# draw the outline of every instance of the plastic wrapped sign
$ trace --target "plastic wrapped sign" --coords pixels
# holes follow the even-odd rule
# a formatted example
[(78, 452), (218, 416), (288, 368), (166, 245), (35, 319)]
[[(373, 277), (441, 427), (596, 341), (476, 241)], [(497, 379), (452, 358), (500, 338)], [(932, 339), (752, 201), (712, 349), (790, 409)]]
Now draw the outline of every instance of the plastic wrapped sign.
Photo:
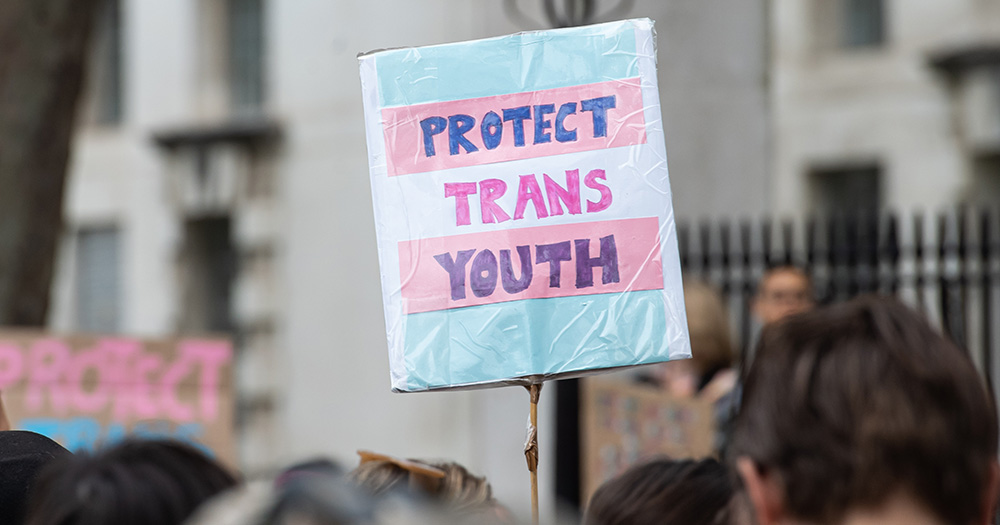
[(469, 42), (374, 52), (360, 57), (370, 167), (393, 390), (408, 391), (527, 382), (609, 368), (652, 363), (690, 356), (656, 78), (653, 22), (640, 19), (577, 28), (532, 32)]

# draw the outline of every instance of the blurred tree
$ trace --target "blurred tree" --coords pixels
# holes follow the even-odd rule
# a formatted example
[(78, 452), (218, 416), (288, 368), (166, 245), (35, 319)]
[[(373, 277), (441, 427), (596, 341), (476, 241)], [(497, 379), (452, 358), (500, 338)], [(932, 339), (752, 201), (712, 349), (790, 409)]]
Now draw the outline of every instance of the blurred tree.
[(0, 0), (0, 325), (37, 326), (45, 323), (58, 239), (62, 227), (63, 199), (70, 145), (83, 79), (89, 39), (99, 0)]

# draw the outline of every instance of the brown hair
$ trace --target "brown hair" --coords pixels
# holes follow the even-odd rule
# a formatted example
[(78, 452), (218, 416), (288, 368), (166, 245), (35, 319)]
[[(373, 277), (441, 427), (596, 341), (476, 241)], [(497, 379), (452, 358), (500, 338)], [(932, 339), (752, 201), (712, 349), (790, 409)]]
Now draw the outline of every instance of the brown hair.
[(966, 354), (933, 330), (923, 318), (894, 300), (869, 296), (789, 318), (765, 330), (746, 383), (742, 411), (737, 420), (730, 451), (732, 458), (749, 457), (762, 472), (777, 474), (783, 487), (786, 510), (798, 519), (829, 523), (839, 521), (848, 510), (875, 508), (903, 490), (947, 523), (967, 524), (979, 516), (992, 465), (997, 455), (997, 416), (993, 402)]
[(700, 377), (731, 366), (733, 362), (733, 347), (730, 335), (728, 315), (722, 299), (716, 289), (701, 281), (686, 279), (683, 284), (685, 307), (692, 349), (692, 357), (691, 362)]
[(713, 459), (676, 461), (668, 459), (657, 459), (633, 467), (617, 477), (604, 483), (593, 495), (588, 506), (583, 525), (724, 525), (729, 523), (728, 507), (732, 494), (731, 480), (724, 466)]
[(443, 471), (444, 477), (433, 479), (403, 467), (398, 461), (381, 460), (365, 461), (350, 473), (350, 479), (376, 496), (395, 490), (403, 490), (413, 487), (418, 487), (429, 496), (438, 501), (450, 510), (458, 512), (474, 512), (491, 508), (497, 505), (492, 494), (492, 488), (485, 478), (475, 476), (462, 466), (452, 462), (428, 462), (408, 459), (406, 463), (422, 464)]

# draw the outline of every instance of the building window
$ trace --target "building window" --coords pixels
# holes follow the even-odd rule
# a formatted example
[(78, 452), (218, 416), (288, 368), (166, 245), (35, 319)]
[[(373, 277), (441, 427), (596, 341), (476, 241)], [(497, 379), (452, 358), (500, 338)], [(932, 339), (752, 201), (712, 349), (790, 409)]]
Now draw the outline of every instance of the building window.
[(228, 0), (228, 68), (231, 106), (236, 115), (255, 114), (262, 106), (264, 99), (264, 53), (265, 45), (263, 0)]
[(91, 63), (91, 81), (92, 105), (91, 119), (95, 124), (108, 125), (121, 123), (123, 111), (123, 96), (121, 0), (103, 0), (98, 12), (98, 19), (95, 26), (93, 56)]
[(885, 39), (885, 0), (842, 0), (841, 15), (841, 31), (840, 40), (842, 47), (849, 48), (874, 47), (883, 44)]
[(862, 164), (825, 167), (812, 170), (810, 185), (813, 193), (812, 204), (818, 212), (828, 214), (873, 214), (879, 212), (881, 205), (881, 168), (876, 164)]
[(994, 152), (989, 154), (979, 155), (973, 159), (973, 178), (969, 193), (965, 201), (987, 208), (995, 207), (1000, 201), (1000, 152)]
[(94, 333), (114, 333), (120, 329), (120, 302), (121, 290), (120, 267), (120, 236), (117, 227), (84, 229), (78, 231), (76, 247), (76, 295), (75, 307), (76, 327), (79, 331)]
[(229, 332), (234, 326), (231, 308), (233, 283), (236, 273), (236, 251), (231, 239), (231, 221), (229, 217), (207, 217), (188, 220), (184, 226), (185, 242), (182, 258), (182, 270), (184, 277), (183, 294), (183, 306), (179, 327), (182, 332), (195, 333)]

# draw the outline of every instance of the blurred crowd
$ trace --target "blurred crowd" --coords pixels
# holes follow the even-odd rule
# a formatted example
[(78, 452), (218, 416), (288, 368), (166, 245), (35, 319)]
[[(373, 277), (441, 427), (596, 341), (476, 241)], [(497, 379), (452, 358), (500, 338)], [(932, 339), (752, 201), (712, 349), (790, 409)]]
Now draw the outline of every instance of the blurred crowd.
[[(588, 500), (582, 519), (584, 525), (953, 524), (992, 524), (1000, 480), (997, 415), (989, 390), (964, 351), (934, 330), (922, 316), (891, 298), (870, 296), (817, 308), (808, 275), (795, 267), (778, 267), (764, 274), (752, 306), (761, 326), (752, 356), (734, 357), (725, 305), (709, 285), (686, 282), (685, 297), (694, 359), (656, 365), (642, 378), (670, 396), (707, 399), (717, 405), (724, 437), (715, 458), (649, 458), (603, 484)], [(454, 462), (414, 460), (361, 451), (357, 465), (349, 472), (325, 458), (294, 464), (270, 479), (245, 480), (197, 449), (175, 441), (127, 440), (90, 454), (72, 454), (44, 436), (24, 431), (0, 431), (0, 515), (5, 523), (40, 525), (143, 524), (147, 525), (516, 523), (516, 519), (493, 495), (488, 481)]]

